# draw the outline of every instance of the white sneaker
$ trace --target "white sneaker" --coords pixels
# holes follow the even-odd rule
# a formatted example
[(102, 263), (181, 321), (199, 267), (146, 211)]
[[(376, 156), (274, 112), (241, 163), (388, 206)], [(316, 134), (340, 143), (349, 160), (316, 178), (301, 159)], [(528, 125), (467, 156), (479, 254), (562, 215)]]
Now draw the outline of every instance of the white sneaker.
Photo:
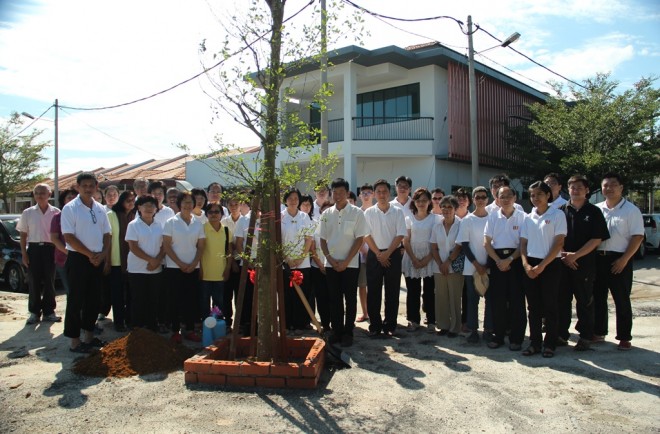
[(40, 320), (40, 316), (32, 312), (26, 322), (27, 325), (30, 325), (38, 323)]
[(435, 324), (428, 324), (427, 329), (427, 333), (434, 333), (436, 332), (436, 328)]
[(43, 317), (43, 321), (54, 322), (61, 322), (62, 318), (61, 316), (58, 316), (54, 313), (50, 313), (52, 314), (46, 315)]
[(408, 322), (407, 331), (410, 332), (414, 332), (418, 330), (419, 328), (419, 324), (412, 322)]

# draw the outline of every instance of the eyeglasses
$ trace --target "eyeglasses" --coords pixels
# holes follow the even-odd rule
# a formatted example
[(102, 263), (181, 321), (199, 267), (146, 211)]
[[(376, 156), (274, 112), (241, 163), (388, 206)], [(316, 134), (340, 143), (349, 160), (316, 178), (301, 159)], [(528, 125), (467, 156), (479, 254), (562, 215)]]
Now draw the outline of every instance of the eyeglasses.
[(449, 205), (448, 205), (441, 206), (441, 209), (446, 210), (453, 210), (454, 208), (453, 206)]
[(410, 188), (410, 186), (403, 184), (399, 184), (396, 186), (398, 189), (409, 190)]
[(514, 196), (512, 195), (501, 195), (497, 198), (500, 199), (504, 199), (506, 200), (513, 199)]
[(373, 191), (365, 190), (367, 191), (361, 191), (361, 193), (359, 194), (367, 196), (369, 195), (373, 195)]
[(439, 201), (443, 198), (441, 197), (432, 197), (432, 200), (435, 201)]
[(93, 210), (94, 209), (90, 209), (90, 213), (92, 218), (93, 224), (96, 224), (97, 222), (97, 218)]
[(485, 200), (489, 197), (487, 196), (474, 196), (474, 200)]

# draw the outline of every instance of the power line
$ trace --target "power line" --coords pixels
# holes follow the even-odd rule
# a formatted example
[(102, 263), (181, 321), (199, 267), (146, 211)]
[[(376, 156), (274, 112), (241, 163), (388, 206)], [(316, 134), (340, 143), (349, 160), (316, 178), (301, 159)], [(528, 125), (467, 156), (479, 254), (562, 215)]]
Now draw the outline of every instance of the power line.
[[(509, 48), (518, 54), (522, 56), (533, 63), (543, 68), (553, 74), (569, 82), (585, 89), (587, 89), (587, 87), (564, 76), (551, 69), (540, 63), (523, 53), (517, 50), (509, 44), (508, 48)], [(494, 39), (502, 44), (502, 41), (489, 32), (483, 28), (477, 25), (478, 30), (481, 30)]]
[[(205, 74), (221, 65), (231, 58), (245, 51), (264, 38), (264, 37), (271, 32), (267, 31), (260, 35), (253, 41), (249, 43), (242, 48), (229, 55), (210, 67), (204, 69), (199, 73), (185, 80), (156, 93), (128, 102), (107, 106), (86, 108), (82, 107), (74, 107), (61, 105), (58, 107), (79, 111), (97, 111), (117, 108), (130, 105), (150, 99), (170, 91), (187, 83)], [(292, 19), (313, 4), (317, 0), (310, 0), (307, 4), (291, 16), (282, 22), (285, 23)]]
[(474, 53), (501, 67), (507, 70), (512, 73), (524, 78), (541, 86), (546, 86), (546, 84), (533, 79), (506, 66), (499, 63), (483, 54), (479, 53)]
[[(81, 119), (75, 118), (74, 119), (77, 121), (98, 132), (112, 139), (127, 145), (148, 154), (151, 154), (163, 159), (168, 158), (161, 155), (156, 154), (152, 151), (145, 150), (135, 145), (113, 136), (89, 124)], [(73, 118), (72, 114), (67, 111), (60, 106), (61, 110), (68, 115)]]
[(41, 119), (41, 117), (49, 111), (53, 106), (54, 105), (50, 105), (42, 114), (33, 119), (31, 123), (30, 123), (24, 128), (20, 131), (12, 136), (7, 140), (11, 140), (18, 136), (29, 128), (36, 122)]

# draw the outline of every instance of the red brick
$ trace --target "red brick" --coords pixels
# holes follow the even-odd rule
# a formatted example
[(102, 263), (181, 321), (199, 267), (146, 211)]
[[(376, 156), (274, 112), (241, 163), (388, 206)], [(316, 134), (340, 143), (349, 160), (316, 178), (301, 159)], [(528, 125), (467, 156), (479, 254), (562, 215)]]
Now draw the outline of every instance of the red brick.
[(309, 349), (305, 348), (289, 348), (289, 356), (292, 358), (304, 358), (308, 355)]
[(300, 377), (300, 369), (299, 364), (295, 363), (288, 363), (276, 362), (271, 365), (270, 374), (271, 376), (286, 377)]
[(318, 361), (314, 361), (306, 360), (301, 366), (301, 377), (316, 377), (320, 370), (321, 366)]
[(228, 377), (224, 375), (214, 374), (198, 374), (198, 379), (199, 383), (217, 385), (225, 385)]
[(198, 374), (193, 372), (185, 372), (185, 383), (188, 384), (194, 384), (198, 382)]
[(279, 377), (256, 377), (256, 384), (257, 386), (273, 388), (286, 388), (286, 379)]
[(315, 378), (286, 378), (287, 387), (291, 388), (306, 389), (311, 389), (315, 388), (318, 380)]
[(203, 373), (211, 373), (211, 366), (214, 362), (212, 360), (202, 359), (189, 359), (184, 362), (184, 371), (193, 372), (200, 374)]
[(250, 376), (267, 376), (269, 375), (271, 363), (267, 362), (243, 362), (240, 366), (239, 370), (240, 375)]
[(243, 362), (231, 361), (215, 360), (212, 364), (210, 369), (210, 373), (215, 374), (238, 375), (240, 371), (239, 365)]
[(228, 376), (227, 379), (227, 385), (246, 387), (249, 386), (255, 386), (255, 378), (253, 377), (242, 377)]

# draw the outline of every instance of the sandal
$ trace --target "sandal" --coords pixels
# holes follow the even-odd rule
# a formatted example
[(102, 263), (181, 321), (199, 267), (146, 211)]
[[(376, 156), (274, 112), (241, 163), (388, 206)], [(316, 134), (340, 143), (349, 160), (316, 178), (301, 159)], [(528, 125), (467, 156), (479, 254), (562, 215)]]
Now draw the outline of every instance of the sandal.
[(547, 348), (545, 348), (542, 353), (542, 357), (545, 358), (550, 358), (554, 357), (554, 350)]
[(538, 354), (539, 351), (533, 346), (531, 345), (527, 347), (522, 353), (523, 356), (531, 356), (537, 354)]
[(369, 320), (369, 317), (365, 315), (360, 315), (356, 320), (356, 322), (364, 322)]

